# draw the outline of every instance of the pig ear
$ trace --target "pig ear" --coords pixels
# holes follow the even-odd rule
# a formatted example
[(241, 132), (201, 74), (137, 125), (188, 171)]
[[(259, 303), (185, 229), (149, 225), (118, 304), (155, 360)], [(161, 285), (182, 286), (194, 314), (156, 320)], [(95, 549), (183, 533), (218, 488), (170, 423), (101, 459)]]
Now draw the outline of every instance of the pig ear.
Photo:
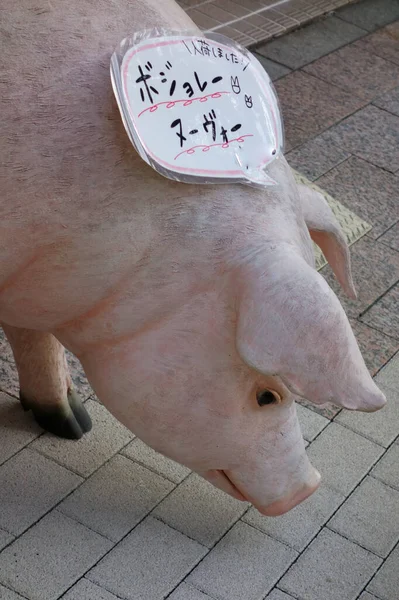
[[(331, 303), (338, 300), (323, 277), (312, 268), (293, 248), (286, 244), (282, 244), (277, 248), (266, 254), (259, 254), (240, 271), (236, 287), (238, 295), (237, 314), (236, 346), (239, 354), (246, 364), (264, 375), (271, 376), (283, 372), (288, 363), (298, 365), (310, 354), (309, 350), (318, 346), (317, 338), (320, 322), (325, 329), (330, 321), (331, 312), (336, 312)], [(309, 366), (300, 369), (309, 374)], [(322, 340), (325, 344), (325, 335)]]
[(320, 248), (324, 254), (340, 284), (348, 296), (354, 299), (356, 298), (356, 292), (352, 277), (351, 270), (349, 249), (339, 224), (322, 194), (300, 183), (298, 187), (304, 218), (312, 239)]

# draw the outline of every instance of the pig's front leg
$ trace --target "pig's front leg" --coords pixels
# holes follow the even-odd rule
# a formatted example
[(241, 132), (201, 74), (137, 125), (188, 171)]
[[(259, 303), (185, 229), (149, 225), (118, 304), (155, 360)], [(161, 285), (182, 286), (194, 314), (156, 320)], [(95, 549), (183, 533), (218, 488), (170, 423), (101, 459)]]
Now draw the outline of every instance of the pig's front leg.
[(1, 324), (12, 348), (19, 376), (20, 392), (20, 399), (24, 410), (32, 410), (35, 419), (42, 428), (58, 436), (70, 439), (80, 439), (83, 434), (91, 429), (91, 420), (78, 395), (73, 388), (63, 347), (52, 334), (26, 329), (22, 329)]

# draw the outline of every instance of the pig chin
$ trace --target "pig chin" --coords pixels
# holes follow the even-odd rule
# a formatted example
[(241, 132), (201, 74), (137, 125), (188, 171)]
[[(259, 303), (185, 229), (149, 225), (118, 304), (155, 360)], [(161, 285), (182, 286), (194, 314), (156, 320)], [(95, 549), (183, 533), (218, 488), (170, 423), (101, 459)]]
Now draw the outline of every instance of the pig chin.
[(216, 469), (203, 472), (199, 472), (200, 475), (211, 483), (216, 487), (222, 490), (227, 493), (231, 496), (241, 501), (249, 501), (247, 498), (238, 488), (231, 480), (228, 476), (225, 471)]

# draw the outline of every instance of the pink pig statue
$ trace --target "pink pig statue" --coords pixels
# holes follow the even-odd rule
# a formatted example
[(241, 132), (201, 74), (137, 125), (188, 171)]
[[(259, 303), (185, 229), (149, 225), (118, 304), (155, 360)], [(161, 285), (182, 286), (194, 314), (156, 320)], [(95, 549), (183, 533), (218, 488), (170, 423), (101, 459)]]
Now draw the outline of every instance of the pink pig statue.
[(78, 357), (96, 394), (113, 415), (152, 448), (195, 471), (232, 496), (252, 503), (265, 515), (279, 515), (291, 509), (317, 489), (320, 477), (307, 458), (296, 414), (295, 399), (304, 398), (318, 405), (331, 401), (351, 410), (374, 411), (385, 405), (385, 399), (370, 377), (342, 306), (322, 276), (315, 270), (312, 239), (321, 247), (344, 290), (354, 298), (348, 248), (339, 227), (322, 195), (297, 185), (284, 158), (274, 160), (269, 172), (278, 185), (263, 189), (240, 185), (182, 184), (163, 178), (140, 159), (124, 129), (109, 81), (110, 56), (121, 39), (134, 31), (161, 27), (180, 32), (196, 28), (175, 0), (36, 0), (0, 0), (1, 79), (0, 232), (0, 320), (13, 350), (20, 379), (21, 401), (44, 428), (63, 437), (78, 438), (91, 427), (90, 418), (73, 389), (64, 354), (64, 346)]

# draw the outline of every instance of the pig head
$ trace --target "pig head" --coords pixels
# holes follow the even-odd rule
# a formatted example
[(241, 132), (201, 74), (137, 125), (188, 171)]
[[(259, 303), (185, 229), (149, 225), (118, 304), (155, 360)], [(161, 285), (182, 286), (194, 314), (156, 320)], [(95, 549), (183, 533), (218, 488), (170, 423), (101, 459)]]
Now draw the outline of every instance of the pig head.
[[(281, 515), (306, 498), (317, 488), (320, 476), (307, 459), (295, 409), (295, 398), (304, 398), (319, 405), (329, 401), (351, 410), (373, 411), (383, 407), (385, 399), (370, 377), (341, 304), (322, 276), (315, 269), (310, 234), (323, 250), (342, 285), (351, 297), (355, 294), (350, 272), (349, 251), (338, 224), (322, 196), (304, 186), (296, 186), (286, 162), (282, 158), (273, 173), (284, 180), (277, 191), (262, 199), (266, 206), (275, 194), (281, 194), (281, 208), (276, 205), (275, 221), (268, 232), (246, 231), (243, 244), (223, 249), (217, 277), (178, 299), (171, 310), (132, 335), (80, 355), (86, 373), (98, 395), (118, 418), (154, 449), (192, 469), (234, 497), (252, 502), (265, 515)], [(201, 279), (200, 274), (179, 273), (180, 278)], [(288, 197), (297, 207), (287, 211)]]

